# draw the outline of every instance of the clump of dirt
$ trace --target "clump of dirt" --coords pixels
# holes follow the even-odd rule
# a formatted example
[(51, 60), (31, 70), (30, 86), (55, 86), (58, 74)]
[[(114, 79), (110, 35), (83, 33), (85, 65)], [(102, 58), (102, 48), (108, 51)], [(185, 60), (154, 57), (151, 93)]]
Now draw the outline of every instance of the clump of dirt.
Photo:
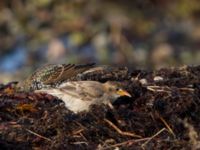
[(99, 71), (89, 72), (72, 80), (96, 80), (102, 82), (111, 81), (119, 81), (124, 88), (133, 96), (131, 97), (122, 97), (115, 101), (113, 110), (107, 106), (93, 106), (88, 113), (84, 112), (75, 114), (67, 109), (62, 101), (48, 94), (30, 93), (15, 93), (13, 86), (14, 82), (6, 85), (0, 85), (0, 146), (4, 149), (96, 149), (113, 149), (117, 147), (124, 149), (139, 149), (143, 148), (154, 149), (196, 149), (200, 148), (200, 125), (199, 127), (200, 119), (200, 66), (192, 67), (188, 67), (164, 69), (155, 71), (135, 70), (131, 71), (126, 68), (113, 68)]

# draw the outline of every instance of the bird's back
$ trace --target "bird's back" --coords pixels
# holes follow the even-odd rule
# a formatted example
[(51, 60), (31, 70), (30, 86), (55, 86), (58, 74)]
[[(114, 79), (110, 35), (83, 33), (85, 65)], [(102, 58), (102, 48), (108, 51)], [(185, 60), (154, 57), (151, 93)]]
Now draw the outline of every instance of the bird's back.
[(94, 65), (94, 63), (90, 63), (90, 64), (79, 65), (71, 64), (54, 64), (46, 65), (38, 69), (32, 74), (24, 81), (19, 84), (19, 87), (24, 90), (28, 91), (32, 90), (36, 90), (39, 89), (39, 85), (40, 87), (41, 88), (48, 85), (53, 86), (51, 85), (56, 85), (68, 80), (73, 77), (93, 67)]

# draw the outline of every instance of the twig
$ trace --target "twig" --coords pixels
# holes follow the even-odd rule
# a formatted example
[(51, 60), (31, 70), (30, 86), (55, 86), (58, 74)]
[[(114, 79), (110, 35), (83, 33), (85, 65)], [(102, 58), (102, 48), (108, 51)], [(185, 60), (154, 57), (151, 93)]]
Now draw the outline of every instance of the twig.
[(87, 139), (83, 134), (84, 133), (80, 133), (80, 135), (85, 141), (89, 141)]
[(83, 141), (78, 141), (80, 142), (76, 142), (70, 143), (75, 145), (79, 145), (83, 144), (88, 145), (88, 143)]
[(24, 129), (27, 131), (32, 134), (37, 136), (48, 141), (52, 141), (52, 140), (39, 134), (32, 131), (28, 129)]
[(171, 134), (175, 137), (176, 137), (176, 136), (173, 131), (172, 129), (164, 119), (163, 117), (159, 115), (160, 120), (161, 120)]
[(73, 131), (72, 134), (74, 135), (79, 134), (83, 131), (85, 130), (83, 129), (78, 129), (80, 130)]
[(88, 129), (85, 127), (80, 123), (76, 121), (74, 122), (82, 128), (78, 131), (76, 131), (73, 133), (71, 133), (75, 135), (78, 134), (84, 139), (87, 141), (86, 137), (82, 134), (82, 130), (83, 131)]
[(81, 127), (83, 129), (88, 129), (82, 125), (82, 124), (77, 121), (74, 122)]
[(171, 91), (169, 91), (162, 89), (163, 88), (168, 88), (168, 90), (169, 90), (169, 87), (165, 87), (153, 86), (148, 86), (146, 87), (149, 91), (158, 92), (162, 92), (171, 93)]
[[(170, 93), (171, 92), (171, 88), (167, 86), (162, 87), (164, 86), (155, 86), (157, 85), (153, 86), (150, 85), (146, 87), (148, 90), (155, 92), (169, 92)], [(194, 89), (192, 88), (185, 87), (181, 88), (178, 88), (183, 91), (187, 91), (194, 92)], [(165, 89), (167, 90), (164, 90)]]
[(127, 141), (115, 144), (107, 147), (103, 148), (103, 150), (109, 149), (114, 147), (126, 145), (130, 143), (132, 144), (140, 142), (145, 141), (150, 139), (150, 137), (146, 137), (148, 138), (134, 139), (132, 139)]
[(142, 138), (142, 136), (134, 134), (135, 133), (125, 132), (120, 129), (110, 121), (108, 119), (104, 119), (105, 123), (106, 122), (120, 134), (125, 136), (129, 136), (137, 138)]
[(144, 143), (140, 146), (143, 148), (146, 146), (144, 145), (146, 145), (154, 138), (164, 131), (166, 130), (166, 128), (162, 128), (162, 129), (152, 136)]
[(146, 141), (146, 142), (142, 144), (142, 148), (143, 147), (147, 144), (154, 138), (164, 131), (166, 130), (166, 128), (162, 128), (162, 129), (152, 136), (150, 137), (138, 139), (133, 139), (123, 142), (112, 145), (107, 147), (103, 148), (103, 150), (109, 149), (114, 147), (126, 145), (130, 143), (132, 144), (144, 141)]
[(180, 88), (180, 90), (187, 91), (195, 92), (194, 91), (194, 89), (193, 88), (189, 88), (185, 87), (186, 88)]

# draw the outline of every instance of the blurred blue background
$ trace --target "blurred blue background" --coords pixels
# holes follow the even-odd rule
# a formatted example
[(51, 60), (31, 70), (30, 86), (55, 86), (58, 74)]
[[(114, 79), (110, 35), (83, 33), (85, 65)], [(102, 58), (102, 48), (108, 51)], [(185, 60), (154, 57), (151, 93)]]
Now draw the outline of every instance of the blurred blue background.
[(196, 0), (189, 1), (187, 0), (144, 0), (146, 1), (136, 0), (132, 1), (128, 0), (67, 0), (8, 0), (0, 0), (0, 82), (7, 82), (13, 80), (19, 80), (25, 77), (38, 67), (48, 63), (80, 63), (95, 62), (99, 64), (124, 65), (134, 68), (157, 68), (173, 66), (188, 65), (195, 65), (200, 64), (200, 1)]

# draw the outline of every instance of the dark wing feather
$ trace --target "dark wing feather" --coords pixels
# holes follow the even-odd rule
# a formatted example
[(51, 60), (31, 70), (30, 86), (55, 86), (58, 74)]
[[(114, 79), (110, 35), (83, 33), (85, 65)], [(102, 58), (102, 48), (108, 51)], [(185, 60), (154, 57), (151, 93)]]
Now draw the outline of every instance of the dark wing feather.
[(93, 67), (94, 65), (94, 63), (90, 64), (80, 65), (72, 65), (74, 66), (69, 68), (67, 67), (63, 67), (65, 68), (63, 72), (59, 78), (60, 81), (64, 81), (73, 77), (79, 74), (80, 73), (81, 73)]
[(43, 81), (44, 84), (51, 84), (56, 83), (62, 80), (62, 74), (63, 76), (64, 72), (69, 71), (69, 73), (71, 69), (74, 68), (75, 65), (73, 64), (68, 64), (66, 65), (55, 65), (52, 69), (47, 72), (49, 72), (46, 76), (45, 74), (46, 79), (44, 80)]
[(91, 64), (77, 65), (75, 67), (75, 73), (78, 74), (83, 72), (87, 70), (92, 68), (93, 66), (94, 68), (95, 63), (89, 63)]

